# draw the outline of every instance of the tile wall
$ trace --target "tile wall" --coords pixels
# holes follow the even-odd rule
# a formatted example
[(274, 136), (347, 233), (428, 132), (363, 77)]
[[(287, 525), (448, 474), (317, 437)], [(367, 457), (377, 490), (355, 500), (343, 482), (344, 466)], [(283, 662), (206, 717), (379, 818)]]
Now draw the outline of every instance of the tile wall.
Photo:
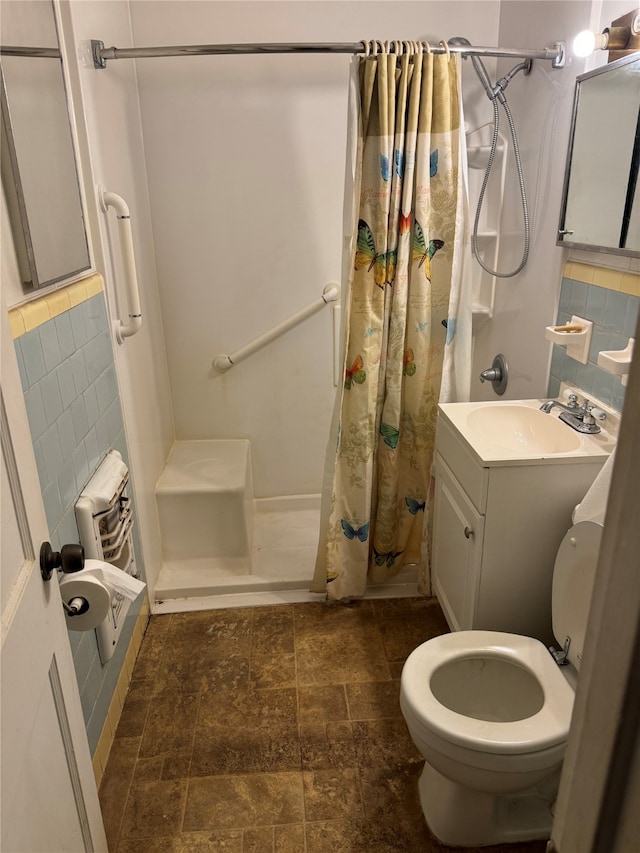
[[(9, 314), (52, 546), (57, 551), (64, 544), (79, 541), (74, 508), (77, 497), (107, 451), (114, 447), (129, 462), (102, 278), (95, 275), (11, 310)], [(130, 609), (114, 657), (104, 667), (101, 663), (94, 631), (69, 633), (90, 748), (94, 754), (108, 714), (140, 608), (139, 598)]]
[(568, 356), (565, 347), (553, 344), (548, 391), (549, 397), (558, 397), (561, 381), (576, 386), (599, 401), (622, 412), (625, 388), (619, 378), (597, 366), (598, 352), (624, 349), (630, 337), (634, 337), (640, 304), (640, 276), (633, 273), (597, 268), (586, 264), (570, 262), (565, 264), (556, 323), (559, 325), (569, 321), (572, 314), (594, 322), (588, 363), (584, 365)]

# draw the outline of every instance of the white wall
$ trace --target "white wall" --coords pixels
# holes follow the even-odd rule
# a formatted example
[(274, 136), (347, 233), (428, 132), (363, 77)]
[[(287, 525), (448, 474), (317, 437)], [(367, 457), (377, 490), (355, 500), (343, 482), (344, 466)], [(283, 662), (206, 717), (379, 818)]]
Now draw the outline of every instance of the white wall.
[[(516, 127), (524, 173), (532, 228), (529, 260), (524, 270), (515, 278), (497, 279), (494, 319), (479, 330), (475, 340), (472, 380), (472, 399), (497, 399), (490, 384), (480, 385), (478, 378), (480, 370), (490, 366), (496, 352), (505, 353), (509, 367), (509, 382), (506, 397), (513, 399), (538, 397), (546, 393), (551, 344), (544, 339), (544, 327), (555, 320), (562, 266), (567, 251), (556, 246), (556, 240), (575, 77), (584, 70), (584, 61), (569, 58), (565, 69), (553, 69), (548, 61), (536, 61), (529, 77), (519, 73), (509, 85), (506, 94)], [(506, 0), (501, 3), (499, 44), (506, 46), (540, 48), (561, 40), (569, 42), (577, 32), (589, 26), (591, 3), (587, 0), (555, 0), (543, 3), (536, 0)], [(511, 157), (507, 174), (507, 193), (501, 242), (500, 270), (511, 270), (518, 266), (522, 253), (522, 215), (516, 170)], [(500, 76), (516, 63), (500, 59), (498, 66)], [(500, 112), (501, 129), (507, 132), (508, 123), (501, 107)]]
[[(255, 489), (258, 496), (318, 492), (335, 390), (332, 380), (332, 336), (330, 312), (326, 310), (223, 376), (212, 373), (211, 358), (241, 346), (319, 296), (326, 281), (340, 279), (343, 187), (349, 57), (340, 55), (215, 57), (148, 59), (136, 61), (158, 272), (177, 438), (250, 437), (252, 444)], [(131, 8), (134, 43), (138, 45), (307, 41), (356, 41), (370, 37), (437, 40), (463, 34), (478, 45), (497, 43), (498, 2), (209, 2), (133, 2)], [(486, 105), (477, 100), (478, 85), (464, 63), (465, 97), (472, 126), (489, 116)], [(92, 36), (114, 44), (113, 27), (92, 27)], [(123, 61), (110, 63), (106, 75), (122, 75)]]
[(135, 68), (132, 63), (124, 62), (110, 66), (108, 71), (95, 70), (88, 55), (88, 40), (95, 38), (123, 46), (131, 44), (129, 4), (118, 0), (86, 3), (73, 1), (62, 8), (70, 57), (79, 59), (71, 68), (72, 83), (76, 91), (81, 88), (85, 120), (79, 123), (80, 147), (85, 170), (86, 188), (96, 267), (105, 277), (111, 318), (115, 320), (126, 307), (120, 298), (124, 291), (114, 211), (107, 217), (98, 208), (95, 185), (100, 184), (124, 197), (130, 207), (143, 316), (142, 330), (122, 345), (115, 345), (115, 357), (134, 480), (137, 518), (147, 580), (152, 590), (161, 564), (160, 544), (154, 490), (173, 440), (172, 411), (163, 335), (163, 322), (159, 305), (143, 145), (139, 114)]

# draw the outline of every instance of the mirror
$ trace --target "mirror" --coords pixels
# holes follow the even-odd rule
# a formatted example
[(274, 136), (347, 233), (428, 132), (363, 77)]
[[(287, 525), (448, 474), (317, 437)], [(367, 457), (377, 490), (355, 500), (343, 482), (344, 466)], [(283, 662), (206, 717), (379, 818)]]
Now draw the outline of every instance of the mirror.
[(58, 42), (55, 15), (52, 0), (31, 0), (27, 3), (3, 3), (1, 36), (0, 85), (2, 127), (0, 160), (3, 187), (25, 293), (52, 284), (88, 269), (91, 265), (60, 52)]
[(577, 78), (557, 245), (640, 258), (640, 204), (638, 174), (640, 158), (640, 54), (635, 53), (592, 71)]

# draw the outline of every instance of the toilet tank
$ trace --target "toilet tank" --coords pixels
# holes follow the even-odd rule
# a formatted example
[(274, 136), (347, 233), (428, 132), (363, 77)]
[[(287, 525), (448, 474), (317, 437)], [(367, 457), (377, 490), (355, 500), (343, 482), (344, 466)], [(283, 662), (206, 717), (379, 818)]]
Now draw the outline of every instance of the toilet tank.
[(571, 638), (567, 657), (569, 661), (578, 671), (581, 665), (584, 643), (598, 559), (603, 527), (601, 523), (590, 521), (583, 521), (571, 527), (565, 535), (557, 554), (554, 570), (552, 592), (552, 618), (554, 635), (561, 649), (567, 637)]

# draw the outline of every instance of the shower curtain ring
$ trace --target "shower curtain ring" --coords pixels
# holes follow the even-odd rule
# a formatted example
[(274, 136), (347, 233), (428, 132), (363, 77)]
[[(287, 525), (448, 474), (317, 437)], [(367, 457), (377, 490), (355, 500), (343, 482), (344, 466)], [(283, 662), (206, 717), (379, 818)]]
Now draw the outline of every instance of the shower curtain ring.
[(390, 55), (391, 50), (390, 48), (391, 42), (388, 40), (384, 42), (384, 51), (383, 51), (386, 55)]
[(369, 56), (370, 52), (370, 44), (368, 40), (361, 40), (360, 44), (363, 46), (363, 50), (365, 58)]
[(429, 55), (431, 54), (431, 48), (430, 44), (426, 39), (422, 44), (423, 48), (423, 52), (427, 52), (425, 53)]
[(394, 40), (393, 45), (394, 43), (394, 47), (395, 55), (398, 57), (402, 55), (403, 49), (402, 43), (398, 40)]
[(443, 48), (447, 56), (447, 61), (450, 61), (451, 57), (449, 46), (447, 42), (443, 40), (442, 39), (439, 43)]

